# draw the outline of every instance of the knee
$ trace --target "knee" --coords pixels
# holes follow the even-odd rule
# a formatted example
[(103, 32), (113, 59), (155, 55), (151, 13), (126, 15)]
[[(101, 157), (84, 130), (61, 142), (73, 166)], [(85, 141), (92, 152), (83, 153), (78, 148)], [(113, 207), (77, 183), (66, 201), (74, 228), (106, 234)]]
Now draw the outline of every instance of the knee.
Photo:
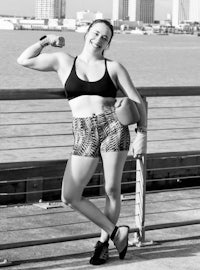
[(69, 205), (70, 207), (71, 202), (70, 198), (66, 197), (62, 195), (61, 197), (61, 201), (66, 205)]
[(108, 199), (116, 200), (120, 199), (121, 192), (121, 188), (115, 187), (112, 186), (112, 187), (109, 186), (108, 188), (108, 186), (106, 187), (105, 188), (106, 195), (110, 198)]
[(78, 200), (75, 195), (71, 194), (62, 194), (61, 199), (62, 202), (67, 205), (71, 207), (73, 207), (76, 203)]

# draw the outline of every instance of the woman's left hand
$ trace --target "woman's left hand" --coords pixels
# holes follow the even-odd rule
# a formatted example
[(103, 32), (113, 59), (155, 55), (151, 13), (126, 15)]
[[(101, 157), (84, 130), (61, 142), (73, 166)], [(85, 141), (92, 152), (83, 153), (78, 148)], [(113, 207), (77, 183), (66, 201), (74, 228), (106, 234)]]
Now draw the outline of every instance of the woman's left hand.
[(147, 133), (145, 132), (146, 133), (140, 132), (138, 131), (135, 139), (132, 145), (132, 150), (134, 159), (135, 158), (139, 158), (140, 160), (145, 153), (146, 155), (147, 145)]

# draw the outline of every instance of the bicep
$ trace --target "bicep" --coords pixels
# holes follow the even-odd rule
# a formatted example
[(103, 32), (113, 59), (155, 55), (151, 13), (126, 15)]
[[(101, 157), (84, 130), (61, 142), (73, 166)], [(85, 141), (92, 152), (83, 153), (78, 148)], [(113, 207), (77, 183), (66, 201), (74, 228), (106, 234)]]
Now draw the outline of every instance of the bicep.
[(43, 53), (35, 57), (23, 60), (22, 66), (40, 71), (56, 71), (58, 67), (58, 59), (56, 55), (57, 54), (51, 54)]
[(135, 87), (128, 72), (127, 71), (123, 66), (119, 64), (117, 68), (117, 81), (119, 89), (126, 95), (132, 99), (137, 99), (138, 97), (138, 92)]

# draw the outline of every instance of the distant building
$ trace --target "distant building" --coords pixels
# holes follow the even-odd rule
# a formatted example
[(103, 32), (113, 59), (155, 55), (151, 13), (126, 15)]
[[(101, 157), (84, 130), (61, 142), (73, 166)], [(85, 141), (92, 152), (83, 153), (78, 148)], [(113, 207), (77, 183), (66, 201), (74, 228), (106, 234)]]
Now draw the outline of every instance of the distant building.
[(122, 20), (128, 20), (129, 18), (129, 10), (128, 12), (129, 6), (129, 0), (113, 0), (112, 18), (113, 21)]
[(189, 14), (190, 0), (173, 0), (172, 18), (172, 25), (174, 26), (178, 26), (180, 22), (189, 20)]
[(153, 23), (154, 21), (154, 20), (155, 0), (129, 0), (129, 19), (132, 21), (141, 21), (144, 23)]
[(9, 21), (5, 20), (7, 19), (1, 19), (0, 17), (0, 30), (14, 30), (15, 28), (15, 24), (13, 22)]
[(76, 19), (63, 19), (63, 29), (74, 30), (76, 29)]
[(45, 19), (19, 19), (19, 21), (20, 29), (33, 30), (43, 30), (43, 29), (47, 30), (48, 28), (48, 27), (47, 23)]
[(200, 0), (190, 0), (189, 16), (189, 20), (194, 22), (197, 21), (195, 22), (200, 22)]
[(37, 19), (58, 19), (65, 18), (66, 4), (66, 0), (36, 0), (35, 13), (36, 20)]
[(154, 21), (154, 4), (155, 0), (113, 0), (113, 14), (112, 18), (114, 21), (117, 20), (124, 20), (137, 21), (141, 21), (145, 23), (153, 23)]

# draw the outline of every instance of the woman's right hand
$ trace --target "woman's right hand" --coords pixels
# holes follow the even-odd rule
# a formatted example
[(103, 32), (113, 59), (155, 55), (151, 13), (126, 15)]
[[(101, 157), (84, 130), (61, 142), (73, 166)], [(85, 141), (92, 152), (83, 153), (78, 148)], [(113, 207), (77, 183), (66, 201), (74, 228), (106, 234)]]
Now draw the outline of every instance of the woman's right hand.
[(45, 39), (45, 40), (47, 43), (48, 44), (54, 47), (60, 47), (60, 48), (64, 46), (65, 46), (65, 41), (64, 37), (55, 35), (47, 35)]

